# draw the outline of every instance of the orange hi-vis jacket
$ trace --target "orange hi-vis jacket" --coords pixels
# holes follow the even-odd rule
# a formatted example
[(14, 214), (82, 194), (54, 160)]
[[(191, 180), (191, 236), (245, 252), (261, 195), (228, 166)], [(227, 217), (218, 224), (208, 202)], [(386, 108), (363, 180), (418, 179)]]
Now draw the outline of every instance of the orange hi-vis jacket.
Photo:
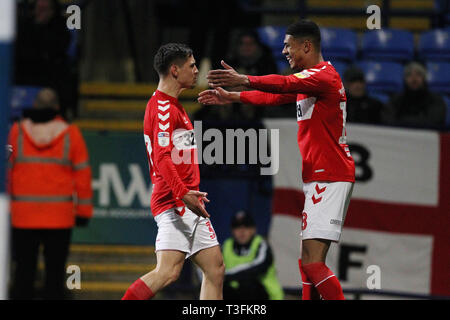
[(51, 229), (70, 228), (74, 226), (76, 216), (87, 218), (92, 217), (92, 200), (91, 171), (88, 159), (88, 152), (80, 130), (76, 126), (65, 123), (62, 119), (58, 119), (64, 126), (61, 132), (57, 133), (47, 144), (37, 144), (22, 122), (13, 124), (9, 136), (9, 143), (14, 147), (9, 162), (8, 186), (11, 198), (11, 206), (12, 224), (15, 228), (38, 229)]

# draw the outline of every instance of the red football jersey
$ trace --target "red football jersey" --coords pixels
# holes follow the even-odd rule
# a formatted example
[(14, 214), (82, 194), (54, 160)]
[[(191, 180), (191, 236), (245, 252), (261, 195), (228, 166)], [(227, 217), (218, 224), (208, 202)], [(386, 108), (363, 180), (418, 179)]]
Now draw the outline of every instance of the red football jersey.
[(171, 208), (185, 206), (181, 199), (190, 190), (199, 190), (200, 177), (197, 156), (197, 149), (193, 127), (186, 112), (177, 99), (157, 90), (150, 99), (147, 105), (144, 120), (144, 136), (148, 159), (150, 176), (153, 186), (151, 201), (151, 208), (153, 217)]
[(289, 76), (274, 75), (260, 76), (248, 76), (251, 87), (260, 91), (245, 91), (241, 93), (241, 103), (257, 105), (276, 105), (295, 102), (297, 106), (298, 138), (298, 143), (302, 159), (302, 176), (304, 183), (315, 181), (340, 181), (355, 182), (355, 166), (346, 141), (346, 94), (340, 77), (330, 62), (322, 62), (313, 67)]

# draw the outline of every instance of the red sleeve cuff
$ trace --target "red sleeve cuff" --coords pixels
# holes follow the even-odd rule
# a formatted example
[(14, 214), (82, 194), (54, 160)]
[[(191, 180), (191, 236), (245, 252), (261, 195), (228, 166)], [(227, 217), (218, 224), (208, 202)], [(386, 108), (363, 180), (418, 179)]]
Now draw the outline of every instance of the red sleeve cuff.
[(255, 76), (247, 75), (249, 81), (249, 85), (251, 88), (252, 84), (254, 84), (256, 81), (257, 83), (257, 76)]
[(175, 195), (177, 200), (181, 200), (189, 191), (190, 190), (185, 187), (182, 189)]

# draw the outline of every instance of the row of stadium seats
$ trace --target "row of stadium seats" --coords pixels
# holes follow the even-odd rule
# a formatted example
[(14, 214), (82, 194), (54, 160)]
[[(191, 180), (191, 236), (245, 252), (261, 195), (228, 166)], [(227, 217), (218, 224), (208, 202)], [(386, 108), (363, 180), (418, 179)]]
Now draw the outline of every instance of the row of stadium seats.
[[(415, 58), (428, 61), (445, 61), (450, 62), (450, 28), (444, 29), (438, 29), (427, 31), (419, 35), (419, 41), (416, 48), (413, 35), (410, 31), (395, 29), (384, 29), (368, 31), (362, 34), (360, 42), (356, 33), (350, 29), (336, 28), (321, 28), (322, 44), (322, 50), (325, 60), (335, 60), (352, 61), (356, 59), (402, 62), (409, 61)], [(279, 61), (279, 67), (283, 67), (284, 58), (281, 52), (283, 48), (283, 44), (286, 26), (266, 26), (258, 28), (258, 33), (262, 42), (271, 48), (275, 58)]]
[[(389, 93), (389, 94), (401, 91), (403, 88), (403, 64), (395, 62), (379, 62), (368, 60), (359, 60), (354, 63), (361, 68), (365, 75), (368, 88), (369, 91), (375, 91)], [(445, 95), (450, 95), (450, 62), (438, 62), (430, 61), (426, 63), (428, 84), (432, 91)], [(342, 77), (349, 64), (341, 61), (331, 62), (335, 68)]]

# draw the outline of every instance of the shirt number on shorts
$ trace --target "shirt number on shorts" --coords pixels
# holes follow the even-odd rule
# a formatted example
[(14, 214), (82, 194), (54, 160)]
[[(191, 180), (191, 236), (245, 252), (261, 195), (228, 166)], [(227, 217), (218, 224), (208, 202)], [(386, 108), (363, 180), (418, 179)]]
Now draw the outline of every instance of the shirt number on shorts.
[(307, 214), (308, 213), (304, 212), (302, 214), (302, 230), (305, 230), (307, 226)]

